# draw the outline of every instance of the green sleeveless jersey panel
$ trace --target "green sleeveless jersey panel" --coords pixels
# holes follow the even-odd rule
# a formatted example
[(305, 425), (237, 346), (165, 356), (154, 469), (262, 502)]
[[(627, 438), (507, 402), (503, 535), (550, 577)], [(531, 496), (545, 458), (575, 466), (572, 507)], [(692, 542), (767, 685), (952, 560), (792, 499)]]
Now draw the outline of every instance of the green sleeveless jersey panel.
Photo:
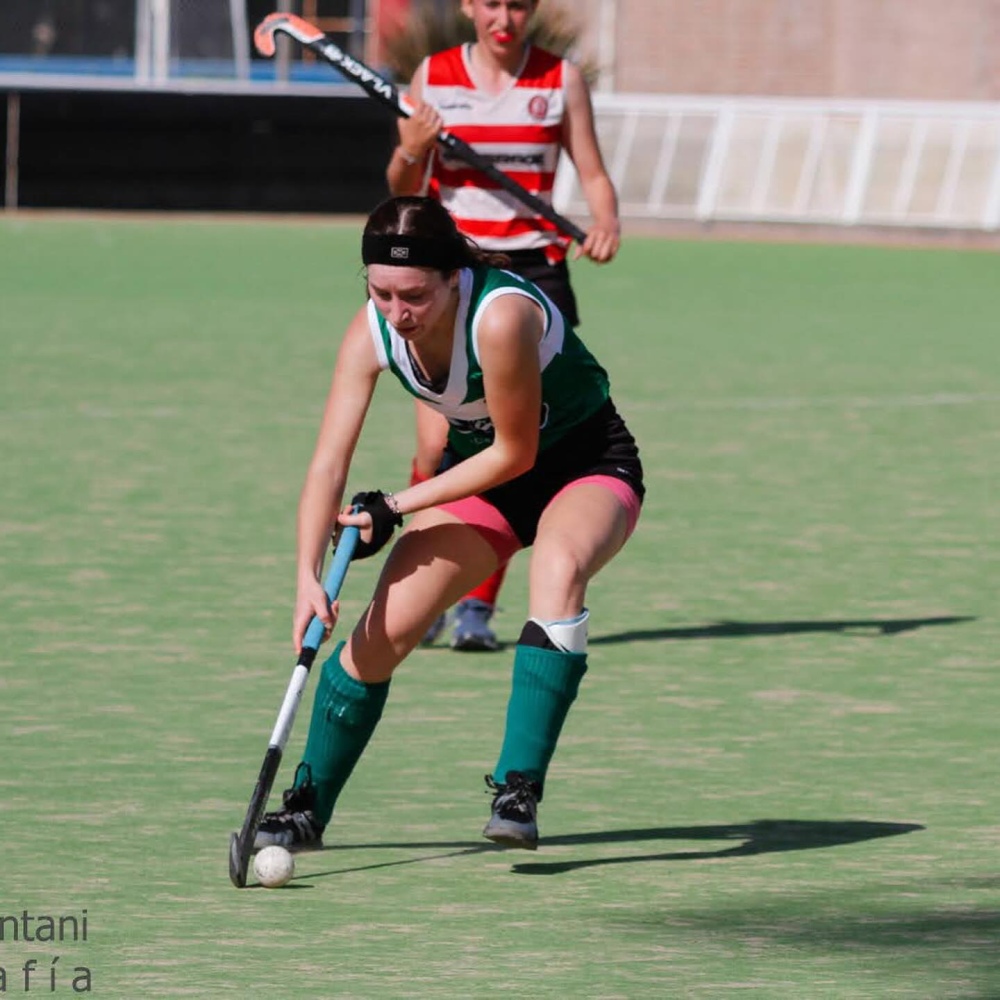
[(544, 333), (537, 346), (542, 379), (542, 410), (540, 416), (540, 453), (555, 444), (567, 431), (597, 411), (609, 397), (609, 377), (551, 301), (535, 285), (510, 272), (486, 267), (461, 271), (459, 282), (459, 304), (456, 316), (451, 363), (446, 385), (429, 389), (417, 375), (405, 342), (369, 300), (368, 307), (369, 328), (381, 368), (391, 370), (407, 391), (445, 416), (449, 423), (449, 446), (463, 458), (485, 449), (493, 440), (493, 429), (484, 397), (477, 339), (478, 324), (485, 309), (498, 296), (518, 293), (540, 304), (545, 318)]

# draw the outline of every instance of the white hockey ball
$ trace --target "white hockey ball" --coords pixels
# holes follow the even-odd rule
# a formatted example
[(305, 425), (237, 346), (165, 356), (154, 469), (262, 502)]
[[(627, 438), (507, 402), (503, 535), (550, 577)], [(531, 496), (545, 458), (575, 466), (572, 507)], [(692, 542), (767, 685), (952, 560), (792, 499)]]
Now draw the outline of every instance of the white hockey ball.
[(275, 888), (283, 886), (293, 877), (295, 865), (293, 856), (285, 847), (273, 845), (265, 847), (255, 855), (253, 865), (255, 874), (262, 885), (269, 888)]

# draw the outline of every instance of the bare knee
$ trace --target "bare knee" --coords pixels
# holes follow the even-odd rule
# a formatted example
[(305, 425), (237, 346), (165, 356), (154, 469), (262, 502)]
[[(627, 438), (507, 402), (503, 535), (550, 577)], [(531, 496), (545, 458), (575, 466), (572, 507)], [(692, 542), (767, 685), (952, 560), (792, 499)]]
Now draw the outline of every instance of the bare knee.
[(475, 530), (438, 511), (426, 511), (415, 516), (409, 527), (399, 538), (385, 562), (371, 602), (355, 628), (342, 657), (344, 670), (369, 684), (387, 680), (402, 661), (419, 643), (434, 620), (470, 588), (495, 569), (497, 562), (495, 550)]
[(571, 549), (565, 546), (545, 546), (534, 551), (531, 564), (530, 583), (531, 588), (530, 605), (532, 616), (556, 619), (577, 614), (581, 610), (589, 577), (585, 562)]

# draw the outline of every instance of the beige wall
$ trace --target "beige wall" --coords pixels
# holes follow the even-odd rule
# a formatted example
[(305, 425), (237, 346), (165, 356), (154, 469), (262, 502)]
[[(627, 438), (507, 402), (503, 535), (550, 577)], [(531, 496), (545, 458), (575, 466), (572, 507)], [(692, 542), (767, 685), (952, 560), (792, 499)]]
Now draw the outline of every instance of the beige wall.
[(1000, 100), (1000, 0), (615, 0), (609, 19), (605, 0), (578, 0), (575, 4), (585, 22), (585, 50), (596, 55), (603, 49), (615, 52), (610, 71), (616, 91), (954, 100)]

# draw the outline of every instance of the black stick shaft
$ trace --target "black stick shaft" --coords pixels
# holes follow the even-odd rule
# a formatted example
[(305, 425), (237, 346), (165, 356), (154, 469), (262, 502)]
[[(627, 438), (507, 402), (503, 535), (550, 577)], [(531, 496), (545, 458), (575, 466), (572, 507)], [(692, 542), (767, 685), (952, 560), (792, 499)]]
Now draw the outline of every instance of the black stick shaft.
[[(294, 15), (270, 14), (258, 27), (255, 33), (258, 49), (267, 55), (274, 51), (273, 34), (280, 31), (290, 36), (319, 55), (367, 93), (402, 117), (411, 117), (414, 108), (395, 85), (341, 49), (324, 33), (307, 21)], [(438, 135), (438, 142), (454, 155), (487, 176), (506, 191), (582, 246), (587, 237), (585, 231), (559, 213), (548, 203), (529, 191), (498, 169), (463, 140), (445, 130)]]
[[(314, 616), (302, 641), (302, 647), (285, 694), (240, 831), (232, 834), (230, 839), (229, 868), (230, 879), (237, 888), (245, 887), (256, 834), (262, 820), (268, 799), (280, 766), (283, 754), (311, 668), (324, 635), (324, 624)], [(323, 586), (328, 598), (332, 603), (338, 596), (359, 538), (359, 529), (353, 526), (343, 529)]]

